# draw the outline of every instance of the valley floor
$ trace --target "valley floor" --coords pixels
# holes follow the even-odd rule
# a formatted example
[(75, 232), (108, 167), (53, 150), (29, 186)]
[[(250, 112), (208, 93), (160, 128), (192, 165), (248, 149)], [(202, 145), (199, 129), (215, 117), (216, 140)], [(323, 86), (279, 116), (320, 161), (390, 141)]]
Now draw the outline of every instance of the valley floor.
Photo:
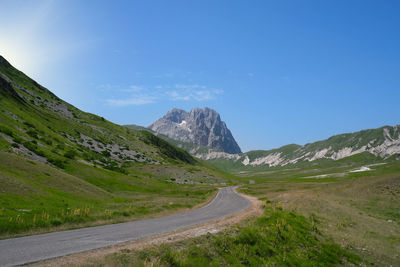
[[(157, 244), (150, 247), (131, 247), (116, 251), (76, 265), (80, 266), (265, 266), (400, 266), (400, 165), (397, 161), (384, 164), (376, 164), (367, 170), (361, 166), (351, 166), (346, 169), (342, 168), (287, 170), (274, 170), (264, 173), (252, 173), (241, 180), (249, 185), (240, 187), (241, 192), (257, 197), (264, 203), (264, 215), (246, 219), (220, 233), (209, 233), (203, 236), (166, 245)], [(251, 179), (256, 184), (248, 184)]]
[[(298, 178), (288, 182), (289, 178), (276, 179), (280, 173), (275, 173), (274, 178), (259, 178), (256, 185), (249, 185), (242, 188), (242, 192), (246, 193), (282, 206), (284, 210), (300, 213), (316, 222), (321, 231), (343, 247), (360, 256), (367, 265), (384, 266), (400, 266), (400, 166), (398, 162), (389, 164), (373, 166), (374, 170), (363, 172), (354, 172), (346, 176), (337, 178), (319, 175), (313, 181), (308, 178)], [(310, 175), (304, 173), (305, 177)]]

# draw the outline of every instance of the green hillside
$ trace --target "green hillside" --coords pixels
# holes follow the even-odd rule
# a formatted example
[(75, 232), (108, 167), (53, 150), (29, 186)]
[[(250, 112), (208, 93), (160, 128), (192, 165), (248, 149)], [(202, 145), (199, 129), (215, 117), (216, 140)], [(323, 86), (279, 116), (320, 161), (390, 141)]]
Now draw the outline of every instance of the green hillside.
[[(257, 171), (270, 169), (295, 168), (324, 168), (332, 166), (343, 166), (393, 161), (400, 158), (400, 125), (396, 126), (386, 126), (375, 129), (368, 129), (353, 133), (349, 133), (333, 136), (325, 140), (307, 144), (303, 146), (292, 144), (281, 147), (277, 149), (267, 150), (255, 150), (233, 156), (224, 154), (213, 157), (209, 159), (209, 163), (228, 172)], [(201, 155), (196, 155), (202, 158), (206, 158), (206, 154)]]
[(232, 177), (194, 158), (184, 150), (176, 147), (147, 131), (129, 129), (112, 123), (99, 116), (84, 112), (67, 103), (10, 65), (4, 58), (0, 57), (0, 235), (5, 236), (32, 231), (47, 231), (55, 227), (75, 227), (83, 225), (136, 219), (153, 214), (167, 213), (176, 209), (189, 208), (205, 200), (215, 192), (215, 186), (225, 182)]
[(148, 128), (132, 124), (129, 125), (124, 125), (125, 127), (136, 130), (144, 130), (152, 133), (163, 139), (169, 143), (184, 150), (188, 152), (192, 155), (207, 153), (211, 151), (217, 151), (213, 149), (205, 146), (202, 146), (194, 144), (173, 139), (165, 135), (158, 133), (155, 132)]

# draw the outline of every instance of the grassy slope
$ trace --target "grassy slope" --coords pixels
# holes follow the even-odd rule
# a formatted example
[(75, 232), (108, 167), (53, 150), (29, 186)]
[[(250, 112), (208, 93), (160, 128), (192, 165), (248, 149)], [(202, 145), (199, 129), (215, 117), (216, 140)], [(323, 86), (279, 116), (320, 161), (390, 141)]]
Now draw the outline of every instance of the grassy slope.
[(400, 126), (391, 127), (385, 126), (380, 128), (364, 130), (353, 133), (349, 133), (333, 136), (325, 140), (319, 141), (301, 146), (294, 144), (287, 145), (277, 149), (267, 150), (259, 150), (251, 151), (241, 154), (241, 158), (238, 160), (224, 159), (222, 158), (210, 160), (210, 164), (218, 167), (223, 170), (233, 173), (237, 173), (245, 171), (277, 170), (285, 168), (307, 168), (313, 166), (323, 168), (340, 164), (356, 164), (361, 161), (371, 163), (382, 161), (383, 159), (368, 152), (364, 152), (359, 154), (344, 158), (338, 161), (331, 159), (320, 159), (309, 162), (309, 161), (302, 159), (296, 163), (288, 164), (282, 167), (271, 167), (267, 164), (255, 166), (248, 165), (246, 166), (241, 163), (247, 155), (250, 161), (260, 158), (280, 153), (280, 157), (286, 159), (295, 159), (305, 155), (307, 153), (311, 153), (307, 156), (310, 158), (318, 152), (327, 149), (331, 150), (325, 155), (328, 157), (332, 156), (333, 151), (339, 151), (345, 148), (351, 147), (353, 151), (365, 146), (370, 145), (373, 147), (382, 144), (385, 140), (385, 130), (393, 139), (398, 139), (400, 135)]
[[(233, 177), (213, 168), (192, 157), (186, 152), (145, 131), (132, 130), (109, 122), (98, 116), (83, 112), (63, 101), (0, 58), (0, 236), (4, 237), (16, 234), (31, 232), (73, 227), (91, 224), (137, 219), (152, 214), (163, 214), (179, 209), (189, 208), (207, 199), (216, 190), (214, 184), (224, 183)], [(179, 184), (171, 178), (186, 177)]]
[[(307, 170), (301, 169), (296, 172), (278, 171), (271, 173), (260, 174), (243, 178), (244, 183), (250, 179), (256, 180), (256, 185), (246, 185), (241, 191), (249, 194), (278, 203), (283, 206), (285, 210), (298, 212), (308, 217), (316, 218), (319, 229), (325, 234), (331, 237), (342, 246), (361, 256), (367, 265), (386, 266), (396, 266), (400, 264), (400, 233), (399, 229), (400, 221), (400, 162), (392, 162), (385, 165), (371, 166), (373, 171), (342, 174), (347, 170), (342, 168), (334, 168), (315, 170), (311, 169)], [(324, 173), (333, 175), (325, 177), (306, 178)]]
[[(344, 168), (351, 166), (358, 166), (361, 164), (370, 164), (389, 161), (393, 161), (395, 158), (391, 158), (384, 160), (371, 154), (367, 152), (362, 153), (351, 156), (338, 160), (324, 159), (320, 159), (310, 162), (306, 161), (302, 161), (295, 164), (291, 164), (283, 166), (271, 167), (267, 165), (252, 166), (248, 165), (248, 166), (243, 165), (240, 161), (235, 161), (224, 159), (215, 159), (207, 161), (210, 164), (226, 172), (231, 173), (235, 175), (240, 175), (244, 173), (259, 173), (263, 171), (268, 172), (272, 172), (284, 170), (312, 169), (317, 169), (336, 168), (340, 166)], [(265, 153), (262, 151), (254, 151), (256, 156), (259, 153)], [(253, 153), (252, 151), (247, 153)]]
[(164, 214), (177, 209), (190, 208), (197, 204), (205, 201), (211, 196), (215, 189), (208, 185), (178, 185), (166, 182), (155, 177), (149, 172), (145, 173), (130, 171), (129, 175), (76, 163), (67, 165), (64, 171), (52, 167), (46, 164), (8, 153), (0, 152), (0, 181), (2, 185), (0, 197), (0, 230), (3, 237), (19, 233), (47, 231), (56, 226), (60, 229), (136, 219), (155, 214)]

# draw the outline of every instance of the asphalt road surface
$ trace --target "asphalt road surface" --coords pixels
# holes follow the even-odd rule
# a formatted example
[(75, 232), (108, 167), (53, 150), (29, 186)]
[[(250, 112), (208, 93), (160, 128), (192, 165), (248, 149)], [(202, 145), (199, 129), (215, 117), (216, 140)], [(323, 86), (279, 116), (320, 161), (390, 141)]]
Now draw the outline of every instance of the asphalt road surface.
[(219, 190), (217, 196), (207, 205), (201, 208), (187, 212), (159, 218), (93, 227), (23, 237), (10, 239), (0, 240), (0, 266), (10, 266), (26, 264), (89, 250), (109, 246), (150, 236), (166, 232), (215, 220), (238, 212), (245, 209), (250, 206), (250, 202), (246, 199), (236, 193), (232, 187), (227, 187)]

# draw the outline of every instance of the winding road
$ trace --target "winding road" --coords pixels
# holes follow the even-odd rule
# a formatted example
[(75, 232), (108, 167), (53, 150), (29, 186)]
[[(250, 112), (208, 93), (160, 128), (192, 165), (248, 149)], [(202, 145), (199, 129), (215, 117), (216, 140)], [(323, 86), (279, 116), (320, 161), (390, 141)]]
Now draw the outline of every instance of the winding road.
[(16, 238), (0, 240), (0, 266), (12, 266), (25, 264), (85, 251), (140, 239), (182, 228), (212, 221), (242, 211), (250, 206), (250, 202), (235, 192), (233, 186), (220, 189), (216, 197), (207, 205), (198, 209), (165, 217), (115, 224), (85, 228)]

